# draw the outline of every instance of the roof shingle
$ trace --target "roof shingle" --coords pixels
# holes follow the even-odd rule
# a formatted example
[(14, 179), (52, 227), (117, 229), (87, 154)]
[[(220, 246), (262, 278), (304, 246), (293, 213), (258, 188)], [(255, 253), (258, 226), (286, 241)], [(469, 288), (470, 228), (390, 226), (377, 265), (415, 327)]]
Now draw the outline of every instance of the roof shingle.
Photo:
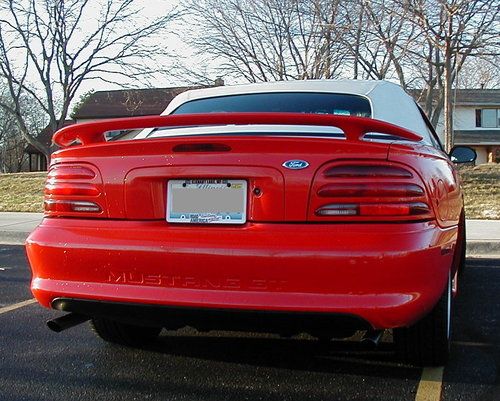
[(72, 114), (72, 118), (77, 120), (86, 119), (97, 119), (127, 117), (151, 115), (157, 115), (161, 114), (174, 97), (183, 92), (190, 89), (195, 89), (192, 87), (172, 87), (170, 88), (124, 89), (126, 90), (99, 91), (91, 94), (79, 105), (75, 109)]
[(469, 145), (478, 144), (500, 144), (500, 130), (454, 130), (454, 140), (455, 144), (465, 144)]
[[(500, 89), (457, 89), (452, 91), (452, 94), (455, 105), (485, 106), (500, 106)], [(418, 89), (411, 89), (407, 92), (418, 101), (421, 99), (422, 90)], [(438, 92), (437, 91), (435, 95), (436, 97)]]

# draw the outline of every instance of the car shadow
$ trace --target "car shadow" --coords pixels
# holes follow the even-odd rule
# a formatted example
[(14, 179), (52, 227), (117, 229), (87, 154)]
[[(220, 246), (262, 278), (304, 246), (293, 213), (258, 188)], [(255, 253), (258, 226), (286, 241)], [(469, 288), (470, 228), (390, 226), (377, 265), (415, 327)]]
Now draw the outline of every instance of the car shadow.
[(443, 384), (445, 389), (443, 401), (460, 399), (464, 391), (475, 395), (470, 399), (493, 400), (500, 400), (500, 323), (500, 259), (484, 258), (468, 258), (463, 276), (459, 279), (459, 296), (455, 299), (452, 330), (453, 334), (453, 339), (451, 356), (445, 370)]
[(254, 366), (303, 371), (360, 375), (366, 375), (378, 377), (395, 377), (400, 378), (418, 375), (421, 369), (400, 363), (396, 357), (393, 344), (388, 342), (380, 343), (378, 347), (374, 348), (357, 341), (334, 340), (327, 343), (310, 338), (281, 338), (277, 336), (248, 333), (217, 332), (199, 333), (190, 329), (185, 329), (178, 332), (165, 332), (153, 343), (143, 348), (148, 351), (182, 357), (194, 358), (203, 360), (250, 365)]

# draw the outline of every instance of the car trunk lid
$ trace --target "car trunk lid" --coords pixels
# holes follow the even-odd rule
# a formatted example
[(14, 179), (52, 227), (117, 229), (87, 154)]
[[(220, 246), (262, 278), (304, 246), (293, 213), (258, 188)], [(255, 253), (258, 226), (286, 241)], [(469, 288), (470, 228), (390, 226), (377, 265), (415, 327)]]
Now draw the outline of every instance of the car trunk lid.
[[(148, 140), (115, 142), (70, 149), (56, 155), (54, 162), (87, 162), (97, 167), (101, 174), (105, 190), (110, 218), (147, 219), (166, 219), (168, 180), (245, 180), (247, 184), (247, 220), (256, 222), (289, 221), (307, 221), (310, 192), (316, 172), (322, 167), (338, 160), (366, 160), (367, 156), (372, 160), (386, 160), (389, 143), (351, 142), (340, 139), (325, 138), (268, 136), (230, 136), (181, 138), (161, 138)], [(299, 169), (287, 168), (284, 163), (297, 160), (307, 162), (307, 167)]]

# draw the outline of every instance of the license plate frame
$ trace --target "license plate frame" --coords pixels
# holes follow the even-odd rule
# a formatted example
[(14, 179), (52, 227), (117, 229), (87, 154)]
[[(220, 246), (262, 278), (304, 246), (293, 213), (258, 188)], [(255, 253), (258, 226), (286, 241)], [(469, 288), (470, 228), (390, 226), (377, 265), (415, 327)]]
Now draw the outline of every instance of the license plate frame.
[(167, 183), (166, 221), (170, 223), (197, 224), (245, 224), (247, 219), (247, 212), (248, 184), (246, 180), (240, 179), (171, 179)]

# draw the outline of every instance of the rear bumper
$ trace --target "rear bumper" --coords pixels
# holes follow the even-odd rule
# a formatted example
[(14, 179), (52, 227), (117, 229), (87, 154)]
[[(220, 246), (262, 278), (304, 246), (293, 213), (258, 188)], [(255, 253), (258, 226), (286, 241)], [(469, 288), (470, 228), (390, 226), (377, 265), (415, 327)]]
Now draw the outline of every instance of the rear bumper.
[(170, 225), (162, 221), (114, 221), (46, 218), (28, 239), (26, 247), (33, 274), (32, 292), (42, 305), (49, 307), (55, 298), (66, 298), (136, 304), (255, 311), (307, 312), (352, 315), (366, 321), (374, 328), (390, 328), (410, 325), (430, 311), (443, 292), (452, 262), (458, 228), (442, 229), (432, 222), (404, 224), (249, 224), (237, 227)]

